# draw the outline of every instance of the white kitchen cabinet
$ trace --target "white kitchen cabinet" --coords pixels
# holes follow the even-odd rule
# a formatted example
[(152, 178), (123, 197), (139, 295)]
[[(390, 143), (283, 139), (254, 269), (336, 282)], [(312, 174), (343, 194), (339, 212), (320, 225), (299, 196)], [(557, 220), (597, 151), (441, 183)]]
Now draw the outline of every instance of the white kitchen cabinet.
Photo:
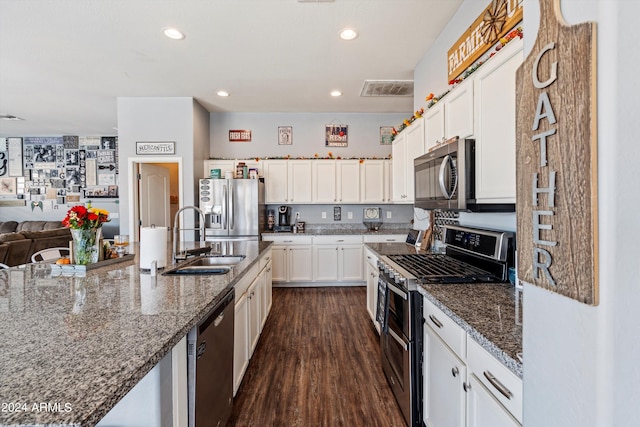
[(360, 168), (361, 177), (360, 180), (361, 185), (360, 192), (360, 199), (362, 203), (387, 203), (391, 202), (391, 160), (364, 160)]
[(468, 138), (474, 134), (474, 92), (473, 79), (469, 78), (461, 83), (449, 92), (441, 101), (444, 105), (445, 135), (446, 139), (458, 136), (461, 139)]
[(469, 387), (467, 397), (467, 427), (520, 427), (521, 425), (513, 416), (506, 411), (490, 392), (474, 374), (470, 374), (468, 379)]
[(205, 178), (210, 177), (211, 171), (213, 169), (220, 169), (221, 173), (221, 178), (224, 178), (225, 172), (231, 172), (235, 175), (235, 168), (236, 160), (218, 160), (215, 159), (211, 160), (204, 160), (204, 168), (202, 177)]
[(234, 397), (240, 385), (249, 363), (249, 332), (248, 309), (248, 296), (244, 294), (236, 298), (235, 306), (234, 345), (234, 365), (233, 369), (234, 387)]
[(523, 41), (516, 38), (508, 44), (496, 55), (490, 59), (473, 74), (475, 100), (474, 104), (476, 149), (476, 198), (479, 203), (516, 203), (516, 159), (515, 155), (516, 147), (516, 71), (523, 61)]
[(395, 203), (414, 203), (414, 159), (424, 154), (424, 119), (420, 118), (415, 120), (411, 125), (406, 128), (394, 139), (392, 147), (392, 198)]
[(313, 203), (322, 203), (333, 204), (337, 202), (337, 187), (336, 160), (331, 160), (323, 159), (321, 160), (314, 160), (312, 164), (312, 197)]
[(348, 236), (316, 236), (314, 239), (314, 281), (326, 282), (361, 282), (363, 279), (363, 252), (362, 237), (350, 235)]
[(445, 134), (444, 103), (438, 102), (426, 111), (423, 116), (425, 121), (425, 152), (444, 140)]
[(430, 427), (465, 427), (466, 417), (466, 396), (463, 386), (466, 379), (466, 366), (447, 346), (428, 325), (424, 330), (423, 378), (424, 384), (423, 409), (425, 424)]
[(262, 290), (264, 287), (264, 275), (260, 274), (252, 283), (247, 292), (248, 303), (249, 343), (249, 350), (250, 358), (253, 353), (257, 344), (260, 335), (262, 323), (262, 312), (261, 314), (262, 307), (261, 300), (262, 294)]
[(360, 160), (337, 160), (336, 162), (337, 182), (337, 203), (360, 203)]
[(264, 278), (264, 282), (261, 291), (261, 329), (264, 326), (272, 305), (272, 251), (271, 249), (260, 259), (260, 273)]
[(274, 282), (308, 282), (313, 280), (313, 236), (290, 236), (264, 235), (263, 240), (273, 242), (272, 252), (273, 272), (272, 278)]
[(380, 325), (376, 319), (376, 314), (378, 294), (378, 281), (379, 271), (377, 265), (378, 257), (372, 250), (365, 248), (365, 256), (364, 265), (366, 277), (367, 310), (374, 325), (379, 334), (380, 330)]
[(388, 243), (401, 242), (405, 242), (407, 235), (405, 234), (371, 234), (367, 235), (364, 235), (364, 243)]
[(312, 199), (312, 164), (310, 160), (264, 160), (264, 172), (266, 188), (266, 192), (265, 199), (267, 204), (274, 203), (311, 203)]

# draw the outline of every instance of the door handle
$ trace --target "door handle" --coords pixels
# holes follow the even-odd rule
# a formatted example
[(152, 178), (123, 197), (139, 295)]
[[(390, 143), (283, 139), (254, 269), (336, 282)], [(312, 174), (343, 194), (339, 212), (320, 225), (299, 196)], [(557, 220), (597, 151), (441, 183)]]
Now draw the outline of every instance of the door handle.
[(233, 189), (231, 182), (229, 185), (229, 205), (230, 229), (233, 230), (235, 226), (234, 214), (233, 209), (234, 204)]
[(443, 325), (435, 316), (431, 315), (428, 315), (429, 319), (439, 328), (442, 328), (443, 326)]
[(222, 227), (223, 229), (227, 229), (227, 217), (228, 219), (227, 210), (228, 201), (227, 198), (227, 187), (225, 184), (223, 187), (223, 201), (222, 205), (223, 209), (222, 215), (223, 213), (223, 222)]
[(387, 283), (387, 285), (388, 289), (400, 296), (405, 300), (407, 300), (408, 299), (407, 294), (398, 288), (393, 285), (389, 283)]
[(392, 329), (388, 329), (388, 332), (389, 334), (397, 343), (401, 345), (404, 351), (406, 351), (408, 350), (408, 346), (407, 345)]
[(512, 396), (513, 398), (513, 393), (496, 378), (489, 370), (483, 372), (483, 374), (488, 381), (504, 396), (510, 400)]

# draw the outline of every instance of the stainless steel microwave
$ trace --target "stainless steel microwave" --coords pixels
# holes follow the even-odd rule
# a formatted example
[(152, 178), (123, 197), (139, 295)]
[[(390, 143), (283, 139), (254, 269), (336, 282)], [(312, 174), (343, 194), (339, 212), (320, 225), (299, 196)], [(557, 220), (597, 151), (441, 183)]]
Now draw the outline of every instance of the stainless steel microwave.
[(471, 139), (458, 139), (458, 140), (444, 145), (430, 152), (419, 157), (414, 160), (415, 178), (415, 206), (421, 208), (429, 210), (435, 209), (450, 210), (468, 210), (468, 204), (475, 204), (475, 141)]

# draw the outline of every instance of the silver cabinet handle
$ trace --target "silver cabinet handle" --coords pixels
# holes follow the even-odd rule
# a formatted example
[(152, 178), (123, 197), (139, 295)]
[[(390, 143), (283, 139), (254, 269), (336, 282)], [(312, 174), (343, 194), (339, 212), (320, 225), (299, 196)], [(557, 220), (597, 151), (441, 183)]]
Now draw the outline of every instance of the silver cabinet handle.
[(465, 392), (469, 392), (470, 389), (471, 391), (471, 384), (469, 383), (464, 382), (463, 385), (463, 389)]
[(483, 373), (486, 379), (504, 396), (508, 399), (510, 400), (513, 395), (511, 391), (506, 387), (489, 371), (484, 371)]
[(344, 239), (339, 239), (336, 241), (340, 242), (344, 242)]
[(391, 329), (389, 329), (388, 332), (391, 337), (395, 339), (394, 340), (402, 346), (404, 351), (408, 351), (408, 347), (406, 343)]
[(441, 328), (444, 326), (435, 316), (431, 315), (428, 315), (429, 319), (439, 328)]
[(291, 243), (294, 241), (290, 240), (284, 240), (283, 243)]
[(451, 370), (453, 377), (457, 377), (457, 376), (459, 373), (459, 368), (457, 367), (452, 368)]

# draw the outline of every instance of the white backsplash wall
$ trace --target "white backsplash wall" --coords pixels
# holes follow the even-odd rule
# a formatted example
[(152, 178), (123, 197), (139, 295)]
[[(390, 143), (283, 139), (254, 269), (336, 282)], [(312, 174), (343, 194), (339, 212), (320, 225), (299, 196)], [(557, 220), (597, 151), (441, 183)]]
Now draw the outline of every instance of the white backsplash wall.
[[(313, 157), (315, 153), (320, 157), (326, 157), (329, 151), (336, 157), (388, 157), (391, 153), (391, 145), (380, 145), (380, 126), (399, 126), (405, 118), (411, 117), (412, 111), (405, 114), (389, 113), (372, 114), (350, 113), (210, 113), (210, 156), (214, 158), (223, 158), (240, 159), (258, 157)], [(348, 124), (348, 147), (325, 147), (325, 124)], [(228, 130), (252, 130), (252, 142), (228, 142)], [(292, 126), (292, 145), (278, 145), (278, 126)]]
[[(372, 207), (380, 207), (382, 210), (382, 220), (383, 224), (405, 224), (407, 228), (411, 228), (411, 222), (413, 218), (413, 205), (379, 205), (373, 204), (361, 205), (287, 205), (291, 207), (291, 222), (295, 221), (295, 216), (296, 212), (300, 212), (300, 221), (304, 221), (307, 224), (329, 224), (338, 226), (342, 224), (363, 224), (363, 212), (365, 208)], [(334, 207), (341, 206), (341, 221), (334, 221)], [(266, 208), (274, 210), (276, 217), (276, 224), (278, 224), (278, 207), (281, 205), (268, 205)], [(349, 211), (353, 214), (353, 218), (349, 220), (348, 215)], [(322, 212), (326, 212), (326, 219), (322, 218)], [(389, 211), (391, 214), (391, 218), (386, 218)]]

